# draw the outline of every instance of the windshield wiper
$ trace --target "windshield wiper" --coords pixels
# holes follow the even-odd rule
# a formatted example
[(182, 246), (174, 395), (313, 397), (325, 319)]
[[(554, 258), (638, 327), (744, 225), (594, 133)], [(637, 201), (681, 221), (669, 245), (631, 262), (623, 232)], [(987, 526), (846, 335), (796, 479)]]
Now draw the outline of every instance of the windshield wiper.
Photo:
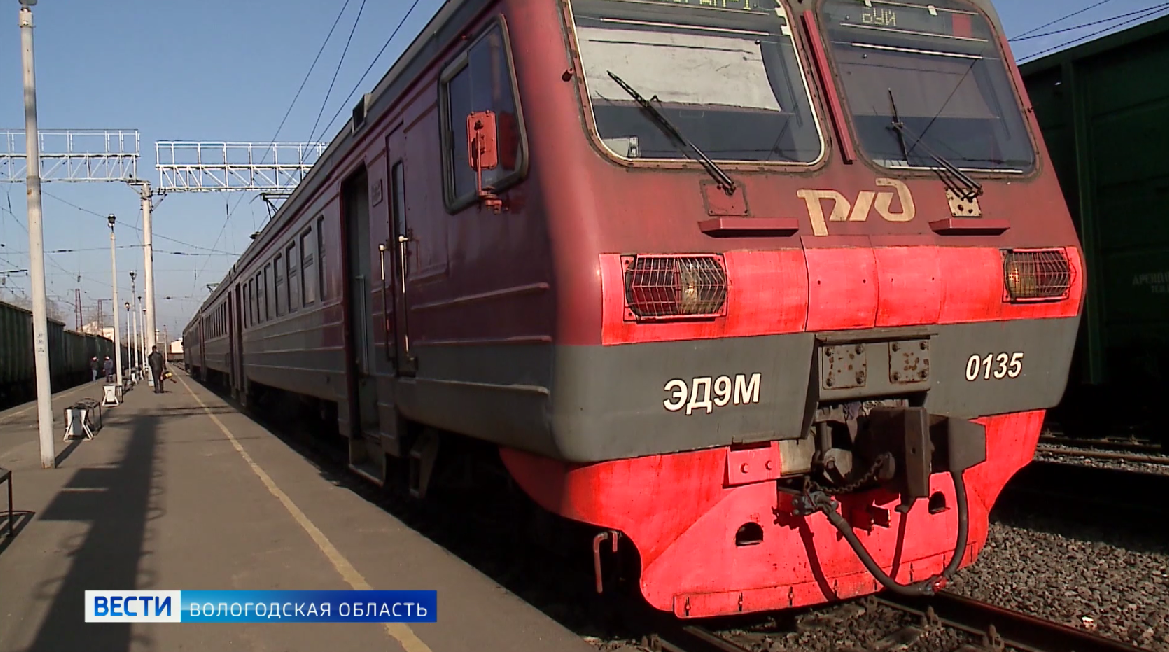
[(692, 142), (682, 135), (678, 129), (651, 103), (627, 83), (611, 71), (606, 71), (609, 76), (658, 122), (661, 127), (680, 142), (692, 149), (697, 159), (728, 195), (734, 194), (736, 187), (735, 182), (716, 164)]
[(888, 90), (892, 108), (892, 123), (890, 128), (897, 133), (902, 153), (907, 165), (909, 165), (909, 151), (920, 145), (939, 167), (934, 169), (941, 179), (946, 188), (966, 201), (972, 201), (984, 193), (983, 189), (980, 184), (934, 151), (924, 143), (921, 136), (916, 136), (913, 147), (906, 147), (905, 133), (913, 134), (900, 120), (892, 90)]

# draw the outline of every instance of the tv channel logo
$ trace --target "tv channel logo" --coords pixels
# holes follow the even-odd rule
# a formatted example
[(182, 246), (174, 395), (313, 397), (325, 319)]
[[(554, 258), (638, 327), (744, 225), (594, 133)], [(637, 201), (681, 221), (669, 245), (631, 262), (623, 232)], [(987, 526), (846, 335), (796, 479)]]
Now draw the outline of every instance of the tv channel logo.
[(85, 623), (182, 623), (181, 598), (182, 592), (178, 590), (85, 590)]

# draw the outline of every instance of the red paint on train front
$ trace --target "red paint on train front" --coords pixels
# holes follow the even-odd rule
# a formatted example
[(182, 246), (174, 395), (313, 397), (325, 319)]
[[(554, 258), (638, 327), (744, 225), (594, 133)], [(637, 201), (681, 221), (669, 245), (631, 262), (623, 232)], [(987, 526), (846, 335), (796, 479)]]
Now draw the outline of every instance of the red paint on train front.
[[(641, 556), (643, 595), (654, 606), (689, 618), (803, 606), (874, 593), (880, 587), (822, 513), (805, 518), (791, 516), (791, 496), (777, 492), (774, 481), (727, 487), (729, 448), (725, 448), (577, 466), (505, 449), (502, 456), (513, 477), (543, 508), (583, 522), (603, 524), (631, 538)], [(850, 495), (843, 500), (843, 511), (878, 564), (900, 582), (918, 581), (940, 572), (949, 561), (957, 525), (954, 509), (931, 515), (923, 502), (903, 516), (894, 510), (899, 496), (883, 489)], [(987, 461), (967, 471), (971, 529), (963, 566), (973, 563), (986, 541), (989, 512), (1005, 483), (1030, 460), (1043, 422), (1043, 411), (978, 419), (987, 427)], [(749, 522), (762, 527), (762, 543), (749, 546), (735, 546), (736, 531)], [(934, 476), (930, 490), (944, 494), (948, 505), (954, 506), (954, 485), (944, 476)], [(874, 528), (874, 517), (888, 519), (888, 523)]]

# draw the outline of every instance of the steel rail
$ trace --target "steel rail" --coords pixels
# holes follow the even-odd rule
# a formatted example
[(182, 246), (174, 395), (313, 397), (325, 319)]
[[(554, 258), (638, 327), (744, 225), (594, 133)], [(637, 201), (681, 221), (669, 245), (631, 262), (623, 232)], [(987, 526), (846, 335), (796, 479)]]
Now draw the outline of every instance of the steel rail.
[(1098, 450), (1074, 448), (1055, 447), (1048, 445), (1039, 445), (1036, 450), (1041, 453), (1064, 457), (1076, 457), (1156, 464), (1169, 464), (1169, 455), (1151, 455), (1104, 450)]
[(1039, 438), (1039, 446), (1050, 445), (1095, 448), (1118, 450), (1143, 451), (1163, 451), (1164, 447), (1160, 444), (1152, 441), (1142, 441), (1111, 439), (1105, 438), (1097, 439), (1046, 434)]
[(1000, 641), (1010, 647), (1031, 652), (1148, 652), (1131, 645), (1020, 612), (1007, 609), (947, 592), (926, 597), (885, 594), (874, 597), (877, 601), (897, 609), (929, 618), (933, 616), (946, 625), (977, 635), (984, 635), (993, 643)]

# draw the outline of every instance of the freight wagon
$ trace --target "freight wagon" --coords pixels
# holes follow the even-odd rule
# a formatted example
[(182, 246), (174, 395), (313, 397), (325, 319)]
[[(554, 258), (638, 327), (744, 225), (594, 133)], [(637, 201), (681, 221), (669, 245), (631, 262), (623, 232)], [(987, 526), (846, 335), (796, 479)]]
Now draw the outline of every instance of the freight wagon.
[(1086, 261), (1089, 291), (1068, 387), (1061, 405), (1053, 413), (1063, 430), (1086, 436), (1105, 434), (1104, 423), (1157, 426), (1154, 409), (1169, 380), (1169, 157), (1169, 27), (1168, 16), (1026, 63), (1020, 69), (1056, 173), (1081, 240)]
[[(31, 311), (0, 301), (0, 408), (36, 398), (36, 382), (33, 343), (32, 316)], [(100, 360), (114, 356), (114, 343), (101, 336), (66, 330), (63, 323), (50, 319), (47, 323), (52, 392), (57, 392), (91, 380), (90, 359), (95, 356)]]

